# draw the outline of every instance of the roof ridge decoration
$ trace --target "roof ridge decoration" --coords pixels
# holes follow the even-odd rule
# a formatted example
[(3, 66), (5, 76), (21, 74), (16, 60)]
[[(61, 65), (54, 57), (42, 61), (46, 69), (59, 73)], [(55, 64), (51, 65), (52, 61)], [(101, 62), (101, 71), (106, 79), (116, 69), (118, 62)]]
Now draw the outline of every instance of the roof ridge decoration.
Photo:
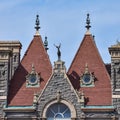
[(39, 27), (40, 24), (39, 19), (39, 15), (36, 15), (36, 21), (35, 25), (37, 25), (35, 27), (36, 31), (35, 35), (41, 35), (39, 33), (40, 25)]
[(89, 28), (90, 29), (91, 28), (90, 21), (90, 17), (89, 19), (90, 14), (88, 12), (86, 20), (86, 26), (84, 26), (88, 29), (87, 30), (86, 34), (90, 34)]
[(44, 46), (46, 51), (50, 48), (48, 48), (48, 43), (47, 36), (45, 36)]
[(61, 44), (58, 45), (58, 46), (54, 44), (54, 45), (57, 49), (58, 50), (57, 53), (58, 57), (58, 61), (61, 61), (61, 51), (60, 50)]

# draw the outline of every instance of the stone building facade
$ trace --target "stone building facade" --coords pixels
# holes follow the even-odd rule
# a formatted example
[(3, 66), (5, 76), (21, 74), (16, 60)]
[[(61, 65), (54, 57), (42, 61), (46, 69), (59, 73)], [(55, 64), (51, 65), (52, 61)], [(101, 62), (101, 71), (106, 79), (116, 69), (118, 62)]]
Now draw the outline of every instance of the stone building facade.
[(120, 48), (119, 44), (110, 47), (109, 51), (111, 55), (111, 64), (106, 65), (104, 64), (97, 48), (93, 37), (90, 31), (90, 21), (89, 14), (87, 14), (86, 25), (87, 30), (71, 64), (68, 70), (66, 70), (65, 63), (61, 58), (61, 51), (60, 49), (61, 45), (55, 46), (57, 50), (58, 59), (54, 62), (54, 66), (50, 63), (48, 52), (47, 54), (48, 46), (47, 36), (43, 43), (42, 38), (39, 32), (39, 15), (36, 16), (36, 27), (35, 25), (36, 32), (34, 36), (21, 61), (20, 62), (20, 57), (21, 43), (18, 41), (1, 41), (0, 44), (0, 119), (5, 120), (120, 120), (119, 115), (120, 91), (119, 87), (120, 79), (120, 69), (119, 71), (120, 63)]
[(111, 78), (112, 90), (112, 94), (113, 104), (117, 110), (120, 115), (120, 46), (119, 41), (117, 44), (110, 47), (109, 46), (109, 51), (111, 55)]
[(3, 109), (2, 109), (4, 105), (4, 103), (5, 105), (7, 101), (8, 89), (10, 82), (11, 79), (16, 69), (20, 63), (20, 57), (21, 43), (18, 41), (0, 41), (0, 117), (3, 113)]

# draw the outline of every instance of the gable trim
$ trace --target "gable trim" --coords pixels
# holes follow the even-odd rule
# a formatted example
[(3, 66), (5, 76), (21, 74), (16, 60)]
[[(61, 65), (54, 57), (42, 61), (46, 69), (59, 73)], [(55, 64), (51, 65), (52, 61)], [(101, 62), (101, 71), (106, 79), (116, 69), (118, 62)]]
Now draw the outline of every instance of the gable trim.
[[(73, 90), (78, 100), (79, 103), (80, 101), (80, 99), (74, 88), (67, 75), (66, 74), (65, 72), (64, 75), (64, 76), (67, 80), (71, 87), (71, 90)], [(47, 86), (49, 83), (51, 79), (54, 75), (54, 73), (52, 73), (51, 77), (50, 77), (45, 86), (43, 89), (43, 90), (40, 94), (37, 100), (37, 102), (38, 102), (44, 92), (47, 87)]]

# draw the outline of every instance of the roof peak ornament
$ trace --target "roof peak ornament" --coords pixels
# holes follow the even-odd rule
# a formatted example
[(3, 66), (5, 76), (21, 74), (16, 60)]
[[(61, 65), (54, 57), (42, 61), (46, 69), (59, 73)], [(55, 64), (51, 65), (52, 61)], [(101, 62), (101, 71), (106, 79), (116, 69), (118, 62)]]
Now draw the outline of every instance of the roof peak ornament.
[(47, 36), (45, 36), (44, 46), (46, 51), (50, 48), (48, 48), (48, 43)]
[(35, 68), (33, 63), (32, 65), (32, 69), (31, 74), (34, 74), (35, 72)]
[(89, 73), (88, 64), (86, 62), (85, 67), (85, 74), (88, 74)]
[(58, 61), (62, 60), (61, 59), (61, 51), (60, 50), (61, 44), (58, 45), (58, 46), (54, 44), (54, 45), (57, 49), (58, 50), (57, 53), (58, 57)]
[(89, 13), (87, 14), (86, 23), (88, 25), (84, 26), (88, 29), (86, 30), (89, 30), (91, 26), (90, 27), (90, 22)]
[(36, 31), (36, 35), (40, 35), (39, 34), (40, 25), (39, 27), (40, 24), (39, 19), (39, 15), (37, 13), (36, 17), (36, 21), (35, 25), (37, 25), (35, 27)]

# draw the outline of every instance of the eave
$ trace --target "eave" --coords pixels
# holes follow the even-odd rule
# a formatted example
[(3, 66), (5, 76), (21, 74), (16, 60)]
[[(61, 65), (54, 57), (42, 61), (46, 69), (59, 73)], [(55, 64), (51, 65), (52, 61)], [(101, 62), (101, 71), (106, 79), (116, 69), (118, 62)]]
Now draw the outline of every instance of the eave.
[(25, 112), (34, 112), (36, 108), (37, 107), (31, 106), (6, 106), (8, 107), (4, 107), (3, 111), (8, 112), (22, 112), (20, 111)]
[(113, 112), (115, 110), (114, 106), (82, 106), (81, 109), (82, 111), (87, 112)]

